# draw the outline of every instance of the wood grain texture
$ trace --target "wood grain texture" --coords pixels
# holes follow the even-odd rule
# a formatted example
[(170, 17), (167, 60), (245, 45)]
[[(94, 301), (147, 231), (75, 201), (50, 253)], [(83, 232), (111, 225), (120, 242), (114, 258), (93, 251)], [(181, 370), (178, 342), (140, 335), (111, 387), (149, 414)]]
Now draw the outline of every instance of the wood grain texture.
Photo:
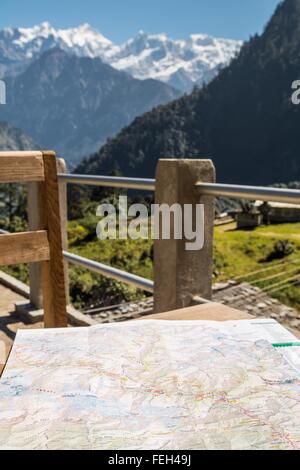
[(0, 151), (0, 157), (6, 156), (9, 157), (28, 157), (37, 156), (41, 157), (43, 156), (43, 152), (39, 150), (32, 150), (30, 151)]
[(215, 303), (211, 303), (209, 304), (201, 305), (163, 313), (151, 315), (140, 319), (143, 320), (196, 320), (219, 321), (238, 320), (242, 320), (253, 319), (254, 317), (244, 312), (230, 308), (221, 304)]
[[(59, 180), (59, 194), (60, 216), (60, 223), (62, 238), (62, 242), (63, 250), (68, 251), (68, 214), (67, 191), (67, 183), (63, 181)], [(69, 278), (68, 274), (69, 270), (69, 266), (68, 262), (64, 257), (65, 282), (67, 306), (70, 302), (69, 291)], [(61, 158), (57, 158), (57, 172), (61, 174), (67, 173), (67, 168), (65, 160)]]
[(29, 182), (34, 181), (44, 181), (45, 177), (44, 172), (43, 156), (41, 152), (0, 152), (0, 183), (7, 183)]
[(212, 299), (213, 247), (214, 199), (208, 197), (200, 198), (194, 184), (198, 181), (213, 183), (215, 179), (215, 169), (212, 160), (186, 159), (159, 159), (156, 171), (156, 181), (155, 202), (159, 205), (167, 204), (169, 208), (175, 204), (182, 206), (189, 205), (192, 209), (192, 220), (195, 229), (196, 213), (198, 204), (204, 204), (204, 219), (202, 223), (204, 242), (202, 249), (197, 248), (192, 250), (187, 249), (187, 245), (191, 242), (186, 236), (185, 223), (181, 221), (182, 237), (175, 237), (175, 222), (171, 218), (171, 237), (166, 241), (162, 235), (162, 225), (160, 229), (160, 234), (154, 242), (154, 278), (155, 282), (154, 299), (154, 313), (160, 313), (187, 307), (191, 305), (191, 299), (195, 296), (200, 296), (208, 299)]
[[(27, 203), (28, 225), (30, 231), (43, 230), (47, 230), (46, 215), (46, 211), (44, 205), (44, 201), (43, 182), (32, 182), (28, 184)], [(30, 302), (34, 305), (37, 310), (43, 309), (42, 275), (42, 263), (31, 263), (29, 266), (30, 290)]]
[(48, 239), (46, 231), (38, 231), (36, 232), (31, 232), (1, 235), (0, 236), (0, 265), (12, 265), (24, 263), (37, 262), (48, 260), (50, 256), (50, 253)]
[[(29, 230), (33, 231), (38, 229), (47, 228), (47, 222), (46, 211), (43, 206), (43, 182), (33, 182), (28, 184), (28, 191), (27, 206)], [(42, 266), (40, 263), (34, 263), (30, 265), (30, 302), (35, 306), (37, 310), (43, 309)], [(67, 229), (67, 184), (59, 179), (60, 226), (61, 228), (63, 249), (67, 251), (68, 246)], [(68, 270), (68, 263), (64, 258), (65, 274), (65, 281), (67, 304), (69, 303)], [(67, 171), (66, 165), (64, 159), (56, 159), (58, 173), (66, 173)]]
[(50, 251), (50, 260), (43, 263), (42, 271), (43, 275), (44, 318), (45, 328), (67, 327), (68, 323), (67, 311), (66, 307), (67, 303), (65, 287), (65, 282), (63, 252), (60, 217), (59, 191), (57, 173), (57, 164), (54, 152), (43, 152), (43, 156), (45, 176), (45, 181), (42, 185), (42, 195), (45, 213), (47, 215), (46, 228), (48, 232), (48, 236)]

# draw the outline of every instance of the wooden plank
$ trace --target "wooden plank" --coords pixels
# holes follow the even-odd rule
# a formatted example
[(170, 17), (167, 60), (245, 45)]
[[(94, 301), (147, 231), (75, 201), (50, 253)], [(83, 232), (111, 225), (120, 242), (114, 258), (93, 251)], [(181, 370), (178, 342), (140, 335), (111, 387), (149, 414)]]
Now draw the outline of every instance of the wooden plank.
[(44, 172), (43, 156), (41, 152), (0, 152), (0, 183), (16, 183), (21, 182), (44, 181), (45, 177)]
[(154, 304), (155, 314), (185, 307), (190, 305), (191, 298), (197, 295), (210, 299), (212, 295), (213, 250), (214, 200), (206, 196), (202, 198), (194, 189), (194, 184), (198, 181), (211, 183), (215, 181), (215, 171), (212, 160), (164, 159), (159, 160), (156, 171), (156, 182), (155, 203), (160, 205), (166, 204), (170, 207), (178, 203), (182, 208), (186, 203), (193, 207), (191, 221), (196, 221), (196, 204), (203, 204), (205, 210), (204, 219), (202, 226), (203, 230), (204, 246), (200, 249), (188, 250), (187, 245), (190, 241), (185, 236), (174, 238), (174, 222), (172, 229), (171, 239), (165, 240), (162, 234), (162, 226), (158, 237), (154, 242), (154, 277), (155, 281)]
[(0, 157), (8, 156), (9, 157), (27, 157), (38, 156), (42, 157), (43, 155), (42, 151), (37, 150), (33, 150), (31, 151), (0, 151)]
[(36, 232), (31, 232), (11, 234), (0, 235), (0, 265), (11, 265), (24, 263), (37, 262), (48, 260), (50, 256), (50, 253), (48, 239), (46, 231), (38, 231)]
[(254, 317), (244, 312), (237, 310), (231, 308), (217, 303), (211, 303), (209, 304), (201, 305), (164, 313), (147, 316), (140, 319), (141, 320), (198, 320), (219, 321), (238, 320), (242, 320), (253, 319)]
[[(62, 245), (64, 251), (68, 251), (68, 214), (67, 191), (67, 183), (63, 181), (59, 180), (59, 194), (60, 216), (60, 223), (62, 238)], [(69, 264), (64, 257), (65, 288), (67, 305), (69, 305), (70, 301), (69, 292)], [(61, 158), (57, 158), (57, 172), (62, 174), (67, 173), (67, 168), (65, 160)]]
[[(44, 203), (44, 197), (43, 182), (32, 182), (28, 184), (27, 203), (28, 225), (30, 231), (42, 230), (47, 229), (47, 222), (46, 209)], [(38, 310), (43, 309), (43, 292), (42, 285), (43, 281), (42, 270), (42, 263), (31, 263), (29, 266), (30, 290), (30, 303)]]
[(43, 263), (43, 287), (44, 309), (44, 322), (46, 328), (67, 327), (68, 323), (67, 308), (66, 310), (67, 301), (66, 296), (62, 239), (60, 217), (59, 191), (57, 173), (57, 164), (54, 152), (43, 152), (44, 167), (45, 173), (45, 182), (42, 186), (44, 209), (47, 216), (46, 220), (50, 250), (50, 260)]

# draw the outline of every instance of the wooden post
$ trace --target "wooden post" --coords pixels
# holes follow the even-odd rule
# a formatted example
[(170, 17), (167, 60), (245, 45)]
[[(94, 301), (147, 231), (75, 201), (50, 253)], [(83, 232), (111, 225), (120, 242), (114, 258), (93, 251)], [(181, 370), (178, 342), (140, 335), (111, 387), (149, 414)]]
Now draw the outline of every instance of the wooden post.
[[(65, 182), (59, 181), (59, 198), (60, 216), (61, 228), (62, 242), (63, 250), (66, 251), (68, 250), (68, 220), (67, 197), (67, 183)], [(71, 303), (70, 302), (69, 293), (69, 281), (68, 270), (69, 268), (68, 263), (64, 258), (65, 281), (67, 304)], [(61, 158), (57, 158), (57, 172), (62, 174), (67, 172), (67, 168), (65, 160)]]
[[(39, 230), (46, 226), (45, 215), (42, 207), (41, 190), (43, 184), (39, 182), (37, 183), (28, 183), (28, 193), (27, 204), (28, 220), (29, 230), (34, 231)], [(31, 308), (35, 308), (37, 310), (43, 309), (42, 280), (42, 267), (40, 263), (33, 263), (29, 265), (30, 285), (30, 300)]]
[(66, 291), (64, 273), (63, 248), (62, 241), (59, 200), (59, 188), (57, 174), (57, 161), (54, 152), (43, 152), (43, 156), (45, 176), (45, 181), (41, 189), (42, 192), (43, 208), (45, 212), (46, 225), (45, 229), (47, 230), (48, 234), (50, 253), (50, 260), (42, 263), (42, 282), (43, 294), (44, 316), (44, 323), (46, 328), (66, 327), (68, 324)]
[(159, 161), (156, 176), (156, 204), (166, 204), (170, 206), (177, 203), (183, 208), (185, 204), (193, 205), (193, 215), (195, 215), (196, 204), (204, 204), (204, 246), (201, 250), (193, 251), (188, 251), (185, 244), (190, 241), (185, 238), (184, 231), (182, 239), (178, 240), (173, 239), (167, 240), (158, 239), (154, 241), (154, 274), (155, 282), (154, 309), (155, 313), (161, 313), (191, 306), (194, 295), (210, 299), (212, 294), (213, 251), (214, 205), (213, 198), (205, 196), (200, 197), (199, 193), (195, 187), (195, 183), (199, 181), (206, 182), (215, 182), (215, 170), (211, 160), (182, 160), (168, 159)]
[[(28, 183), (28, 216), (29, 230), (33, 231), (43, 229), (48, 225), (47, 219), (48, 215), (45, 205), (45, 189), (43, 183)], [(31, 310), (34, 309), (39, 310), (43, 309), (43, 284), (42, 280), (43, 276), (43, 272), (41, 263), (30, 264), (30, 298)], [(66, 183), (59, 182), (59, 197), (60, 219), (61, 223), (60, 228), (63, 249), (67, 249), (67, 206)], [(66, 298), (67, 302), (69, 301), (68, 284), (68, 263), (64, 260)], [(66, 166), (63, 159), (56, 159), (57, 168), (57, 172), (62, 173), (66, 172)]]

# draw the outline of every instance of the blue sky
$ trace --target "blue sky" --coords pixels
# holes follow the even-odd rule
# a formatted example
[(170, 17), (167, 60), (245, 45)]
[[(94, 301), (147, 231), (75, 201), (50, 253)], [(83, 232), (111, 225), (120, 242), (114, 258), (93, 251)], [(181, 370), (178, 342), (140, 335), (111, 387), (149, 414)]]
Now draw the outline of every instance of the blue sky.
[(87, 21), (116, 43), (121, 42), (136, 34), (141, 29), (149, 33), (157, 33), (164, 32), (175, 38), (183, 38), (192, 33), (202, 32), (217, 36), (241, 39), (248, 39), (250, 35), (261, 31), (280, 1), (276, 0), (1, 0), (0, 15), (0, 28), (7, 26), (30, 26), (47, 20), (55, 27), (71, 27)]

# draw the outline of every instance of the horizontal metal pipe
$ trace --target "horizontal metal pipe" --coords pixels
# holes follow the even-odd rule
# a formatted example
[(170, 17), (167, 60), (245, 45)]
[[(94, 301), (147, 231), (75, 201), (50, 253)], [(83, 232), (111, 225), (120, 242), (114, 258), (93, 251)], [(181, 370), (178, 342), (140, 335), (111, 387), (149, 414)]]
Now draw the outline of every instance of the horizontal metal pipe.
[(90, 175), (63, 174), (61, 172), (58, 176), (59, 180), (65, 182), (73, 184), (78, 184), (95, 186), (108, 187), (137, 190), (150, 191), (155, 191), (155, 180), (153, 179), (132, 178)]
[(91, 260), (86, 258), (81, 257), (72, 253), (64, 251), (63, 253), (66, 260), (71, 263), (82, 267), (101, 275), (108, 277), (135, 287), (144, 291), (152, 293), (154, 292), (154, 282), (150, 280), (128, 273), (106, 265)]
[(300, 190), (296, 190), (273, 188), (249, 186), (231, 185), (224, 184), (206, 183), (197, 182), (196, 185), (202, 195), (206, 195), (218, 197), (225, 197), (241, 199), (258, 200), (269, 202), (273, 202), (295, 204), (300, 204)]

